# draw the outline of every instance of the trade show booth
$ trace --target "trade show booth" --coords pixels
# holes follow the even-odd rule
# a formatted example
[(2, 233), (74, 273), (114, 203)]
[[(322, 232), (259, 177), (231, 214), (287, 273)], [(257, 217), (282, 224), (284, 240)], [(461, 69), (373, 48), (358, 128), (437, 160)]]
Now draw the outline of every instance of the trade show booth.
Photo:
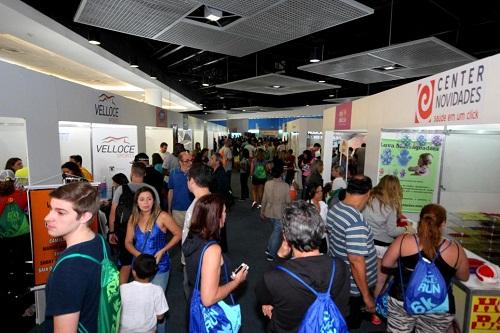
[[(497, 92), (500, 86), (500, 55), (483, 59), (374, 95), (360, 99), (346, 105), (340, 105), (324, 111), (323, 126), (325, 148), (333, 139), (333, 132), (337, 129), (356, 131), (362, 129), (366, 131), (366, 143), (365, 172), (376, 184), (380, 177), (386, 174), (393, 174), (399, 178), (403, 188), (403, 211), (412, 219), (418, 222), (418, 213), (424, 204), (435, 202), (442, 205), (448, 210), (447, 236), (460, 242), (467, 251), (468, 256), (489, 264), (500, 274), (500, 245), (500, 178), (497, 171), (500, 160), (500, 115), (498, 111), (500, 96)], [(500, 282), (496, 279), (491, 283), (479, 281), (474, 267), (468, 282), (454, 283), (457, 312), (456, 317), (463, 332), (483, 332), (500, 330)]]

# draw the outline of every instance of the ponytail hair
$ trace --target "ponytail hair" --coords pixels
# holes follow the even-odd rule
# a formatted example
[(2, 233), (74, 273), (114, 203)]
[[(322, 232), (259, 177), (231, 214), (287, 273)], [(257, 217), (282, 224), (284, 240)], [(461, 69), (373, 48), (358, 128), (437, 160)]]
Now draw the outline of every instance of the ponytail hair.
[(436, 254), (436, 250), (441, 242), (442, 234), (441, 226), (446, 220), (446, 209), (437, 204), (428, 204), (421, 209), (418, 229), (418, 237), (421, 244), (422, 244), (423, 250), (427, 258), (432, 259)]

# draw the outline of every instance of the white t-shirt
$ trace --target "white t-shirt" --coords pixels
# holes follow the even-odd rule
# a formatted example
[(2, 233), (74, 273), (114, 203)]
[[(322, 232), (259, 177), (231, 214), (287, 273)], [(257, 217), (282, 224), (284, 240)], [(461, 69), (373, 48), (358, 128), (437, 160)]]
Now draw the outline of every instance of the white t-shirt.
[(120, 286), (120, 291), (122, 303), (120, 333), (152, 333), (156, 332), (157, 316), (166, 313), (169, 309), (164, 291), (161, 287), (150, 283), (143, 283), (135, 281)]
[(325, 223), (326, 223), (327, 216), (328, 210), (328, 205), (323, 201), (321, 201), (319, 202), (320, 206), (320, 215)]
[(232, 170), (232, 158), (233, 160), (232, 152), (231, 148), (225, 146), (219, 150), (219, 152), (222, 156), (223, 154), (223, 165), (225, 166), (225, 170), (228, 171)]
[[(194, 207), (198, 199), (199, 198), (194, 198), (192, 202), (188, 208), (185, 214), (184, 225), (183, 224), (182, 236), (181, 245), (183, 244), (188, 235), (191, 222), (192, 212), (193, 214)], [(185, 260), (182, 250), (181, 252), (181, 262), (184, 266), (185, 264)]]
[(340, 177), (339, 178), (335, 178), (333, 182), (332, 183), (332, 190), (334, 191), (338, 189), (343, 189), (347, 188), (347, 185), (344, 179)]
[(252, 145), (250, 144), (248, 144), (243, 148), (246, 149), (249, 151), (249, 158), (253, 158), (254, 157), (254, 153), (256, 148)]

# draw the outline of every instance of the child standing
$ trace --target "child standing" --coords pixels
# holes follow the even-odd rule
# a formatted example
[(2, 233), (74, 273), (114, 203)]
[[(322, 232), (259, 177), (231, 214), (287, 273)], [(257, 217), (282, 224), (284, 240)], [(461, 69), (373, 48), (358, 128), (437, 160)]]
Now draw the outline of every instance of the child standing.
[(164, 291), (161, 287), (154, 285), (150, 282), (157, 272), (157, 266), (155, 257), (148, 254), (141, 254), (134, 260), (132, 273), (135, 281), (120, 286), (120, 290), (122, 301), (122, 311), (121, 318), (120, 333), (128, 333), (137, 332), (152, 333), (156, 332), (157, 322), (163, 320), (168, 309), (168, 306)]

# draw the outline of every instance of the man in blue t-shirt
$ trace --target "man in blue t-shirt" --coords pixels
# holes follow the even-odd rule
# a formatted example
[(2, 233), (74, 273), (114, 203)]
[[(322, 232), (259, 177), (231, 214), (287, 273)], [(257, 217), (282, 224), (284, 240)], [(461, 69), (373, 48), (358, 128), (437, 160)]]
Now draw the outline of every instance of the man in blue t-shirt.
[(365, 221), (361, 212), (367, 203), (372, 185), (371, 178), (361, 175), (357, 175), (350, 179), (347, 186), (345, 199), (335, 204), (329, 211), (327, 217), (328, 241), (329, 245), (328, 254), (333, 257), (339, 258), (351, 267), (350, 288), (350, 314), (346, 319), (350, 330), (359, 328), (363, 319), (362, 307), (367, 313), (375, 313), (375, 304), (371, 289), (376, 285), (376, 253), (371, 228)]
[[(50, 273), (46, 287), (46, 332), (76, 332), (80, 323), (90, 333), (97, 333), (97, 329), (101, 276), (101, 266), (91, 262), (87, 259), (76, 257), (69, 260), (64, 260)], [(62, 237), (66, 242), (66, 249), (60, 253), (59, 258), (75, 253), (88, 255), (100, 261), (103, 259), (103, 243), (90, 228), (93, 218), (97, 214), (99, 206), (99, 198), (96, 188), (86, 182), (78, 182), (61, 186), (50, 194), (50, 210), (45, 219), (45, 224), (49, 235), (54, 238)], [(109, 256), (111, 252), (106, 248)]]
[(187, 185), (188, 179), (187, 175), (192, 163), (191, 155), (187, 152), (181, 152), (179, 155), (179, 163), (180, 167), (173, 170), (170, 174), (168, 184), (169, 191), (168, 194), (168, 206), (169, 212), (172, 216), (175, 222), (182, 231), (186, 212), (193, 200), (193, 195), (189, 190)]

